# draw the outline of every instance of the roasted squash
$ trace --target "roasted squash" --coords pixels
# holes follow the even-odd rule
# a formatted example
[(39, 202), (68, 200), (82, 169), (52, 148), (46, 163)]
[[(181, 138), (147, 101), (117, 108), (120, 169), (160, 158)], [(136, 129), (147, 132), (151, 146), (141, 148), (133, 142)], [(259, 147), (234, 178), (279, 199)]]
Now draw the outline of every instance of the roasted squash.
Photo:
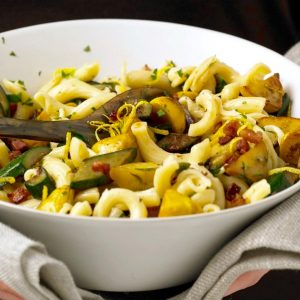
[(298, 164), (299, 159), (300, 155), (300, 131), (298, 132), (290, 132), (284, 135), (284, 136), (280, 145), (280, 156), (285, 162), (290, 164), (291, 165), (297, 166)]
[(255, 182), (267, 177), (269, 169), (268, 168), (268, 152), (264, 142), (260, 142), (248, 151), (242, 155), (236, 160), (231, 163), (227, 166), (225, 166), (225, 170), (228, 175), (234, 176), (245, 179), (249, 182)]
[(172, 189), (168, 189), (165, 193), (163, 199), (159, 212), (158, 217), (168, 217), (184, 215), (188, 215), (192, 214), (196, 212), (196, 208), (195, 205), (191, 199), (187, 196), (183, 195)]
[(170, 124), (173, 132), (178, 133), (183, 133), (185, 129), (186, 125), (186, 120), (184, 111), (181, 105), (174, 99), (165, 96), (161, 96), (154, 99), (150, 101), (152, 108), (152, 119), (158, 123), (165, 124)]
[(153, 187), (153, 182), (154, 174), (158, 166), (157, 164), (150, 162), (140, 162), (136, 163), (131, 163), (118, 166), (111, 168), (110, 172), (110, 176), (114, 181), (116, 185), (122, 188), (126, 188), (135, 191), (143, 190)]
[(266, 98), (266, 102), (265, 109), (268, 113), (272, 113), (276, 112), (280, 110), (282, 106), (282, 102), (284, 91), (278, 75), (279, 74), (272, 74), (268, 66), (264, 64), (256, 64), (244, 77), (240, 91), (243, 96), (250, 97), (252, 96), (257, 97), (262, 97)]
[(258, 120), (258, 125), (261, 127), (263, 127), (267, 125), (274, 125), (278, 127), (285, 133), (296, 132), (300, 132), (300, 119), (291, 117), (263, 117)]

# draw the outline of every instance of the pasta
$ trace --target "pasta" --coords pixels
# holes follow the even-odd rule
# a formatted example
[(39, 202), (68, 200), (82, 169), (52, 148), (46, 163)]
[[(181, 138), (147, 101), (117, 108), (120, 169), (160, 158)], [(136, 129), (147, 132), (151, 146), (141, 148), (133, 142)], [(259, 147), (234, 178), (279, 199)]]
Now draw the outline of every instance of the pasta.
[[(288, 117), (290, 101), (277, 73), (272, 72), (269, 66), (259, 63), (253, 66), (245, 74), (241, 74), (212, 55), (197, 66), (178, 66), (171, 60), (159, 68), (151, 68), (147, 65), (137, 70), (126, 71), (127, 67), (123, 65), (120, 77), (114, 76), (99, 79), (100, 67), (98, 63), (85, 64), (80, 68), (60, 68), (53, 73), (52, 78), (33, 95), (29, 94), (23, 81), (3, 79), (2, 84), (5, 92), (0, 101), (0, 113), (19, 119), (59, 122), (84, 119), (89, 115), (88, 124), (94, 133), (96, 142), (90, 143), (78, 132), (67, 130), (63, 143), (46, 142), (7, 138), (0, 140), (0, 200), (45, 212), (77, 216), (140, 219), (150, 217), (173, 217), (181, 215), (216, 213), (222, 210), (257, 202), (294, 184), (300, 177), (300, 119)], [(103, 112), (101, 120), (90, 120), (93, 112), (101, 107)], [(148, 96), (149, 90), (156, 95), (152, 97)]]

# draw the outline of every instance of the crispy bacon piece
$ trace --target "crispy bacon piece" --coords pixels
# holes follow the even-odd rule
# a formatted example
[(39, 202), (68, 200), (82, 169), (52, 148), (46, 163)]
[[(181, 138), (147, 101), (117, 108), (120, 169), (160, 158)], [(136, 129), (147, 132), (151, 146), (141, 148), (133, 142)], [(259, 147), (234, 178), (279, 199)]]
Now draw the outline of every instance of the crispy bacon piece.
[(12, 160), (16, 158), (17, 157), (22, 154), (21, 151), (17, 150), (13, 150), (15, 151), (11, 151), (10, 150), (9, 155), (10, 160)]
[(250, 148), (248, 143), (244, 138), (242, 139), (241, 139), (237, 142), (236, 147), (236, 151), (241, 155), (247, 152)]
[(237, 131), (239, 127), (240, 126), (239, 121), (235, 120), (234, 121), (230, 121), (229, 123), (225, 125), (223, 129), (224, 135), (225, 136), (220, 137), (219, 140), (219, 144), (222, 145), (226, 144), (227, 143), (235, 137), (237, 136)]
[(242, 137), (249, 142), (256, 144), (260, 143), (262, 140), (263, 139), (262, 134), (261, 132), (254, 132), (253, 130), (246, 128), (245, 128), (238, 134)]
[(246, 204), (245, 199), (244, 199), (241, 197), (237, 197), (231, 201), (228, 201), (227, 199), (226, 206), (228, 208), (230, 208), (243, 205)]
[(98, 161), (94, 161), (96, 162), (93, 162), (92, 166), (92, 170), (96, 172), (103, 172), (105, 174), (109, 174), (110, 169), (110, 165), (109, 164)]
[(159, 212), (159, 208), (161, 207), (157, 206), (155, 207), (147, 207), (148, 213), (148, 217), (158, 217)]
[(11, 146), (12, 150), (23, 152), (27, 149), (27, 144), (21, 140), (12, 140), (11, 142)]
[(30, 194), (28, 190), (24, 187), (20, 187), (18, 188), (12, 192), (7, 194), (8, 198), (13, 202), (17, 204), (26, 200)]
[(231, 187), (230, 185), (226, 192), (226, 199), (230, 201), (234, 200), (239, 193), (241, 189), (237, 184), (233, 183), (232, 183)]

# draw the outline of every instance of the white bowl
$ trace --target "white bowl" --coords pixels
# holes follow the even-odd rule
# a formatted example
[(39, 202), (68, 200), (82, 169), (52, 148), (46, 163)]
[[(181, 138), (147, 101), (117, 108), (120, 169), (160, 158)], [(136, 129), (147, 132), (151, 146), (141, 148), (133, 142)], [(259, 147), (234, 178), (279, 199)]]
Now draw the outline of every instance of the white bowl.
[[(78, 286), (89, 289), (111, 291), (138, 291), (165, 288), (185, 283), (195, 279), (201, 270), (221, 246), (228, 241), (252, 221), (300, 189), (300, 182), (288, 189), (255, 204), (225, 210), (218, 213), (178, 217), (163, 219), (129, 220), (55, 215), (28, 209), (6, 203), (0, 202), (0, 220), (27, 235), (44, 243), (47, 247), (50, 254), (66, 263), (74, 276)], [(299, 79), (300, 75), (300, 68), (277, 53), (251, 42), (225, 34), (195, 27), (159, 22), (128, 20), (78, 20), (34, 26), (2, 33), (0, 37), (4, 37), (5, 43), (0, 44), (0, 78), (19, 79), (24, 80), (29, 91), (33, 92), (50, 78), (51, 73), (58, 67), (69, 66), (80, 66), (85, 63), (100, 61), (101, 71), (104, 75), (120, 74), (122, 63), (127, 62), (128, 70), (140, 67), (146, 63), (152, 66), (161, 66), (167, 59), (171, 59), (179, 65), (196, 65), (209, 56), (215, 55), (222, 61), (231, 66), (241, 73), (245, 72), (255, 64), (261, 62), (265, 63), (275, 72), (279, 72), (285, 88), (293, 99), (300, 99)], [(300, 103), (295, 101), (293, 105), (293, 115), (299, 117)], [(90, 53), (82, 50), (88, 45), (91, 49)], [(17, 56), (9, 55), (13, 50)]]

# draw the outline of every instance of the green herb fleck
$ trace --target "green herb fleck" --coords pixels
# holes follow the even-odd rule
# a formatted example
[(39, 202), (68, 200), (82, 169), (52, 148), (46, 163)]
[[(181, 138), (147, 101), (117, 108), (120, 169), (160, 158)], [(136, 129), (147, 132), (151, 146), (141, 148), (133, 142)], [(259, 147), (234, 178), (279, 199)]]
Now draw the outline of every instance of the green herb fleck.
[(17, 80), (17, 83), (25, 89), (25, 86), (24, 81), (20, 80)]
[(162, 117), (166, 114), (164, 110), (163, 109), (159, 109), (157, 112), (157, 115), (158, 117)]
[(170, 59), (169, 64), (171, 67), (176, 67), (176, 65), (173, 60), (171, 60)]
[(12, 56), (16, 57), (17, 56), (15, 52), (13, 51), (11, 51), (9, 55)]
[[(245, 119), (247, 119), (247, 116), (244, 114), (239, 112), (241, 116)], [(237, 110), (237, 112), (238, 112), (238, 111)]]
[(214, 175), (212, 176), (216, 176), (220, 173), (221, 167), (212, 167), (214, 168), (210, 169), (210, 172)]
[(32, 98), (28, 98), (27, 100), (22, 103), (22, 105), (31, 106), (33, 106), (33, 102)]
[(247, 101), (243, 101), (242, 104), (247, 104)]
[(93, 110), (91, 111), (96, 111), (96, 108), (94, 107), (90, 108)]
[(177, 72), (178, 76), (182, 78), (183, 77), (183, 73), (182, 69), (179, 69)]
[(282, 100), (282, 106), (279, 111), (278, 110), (277, 116), (287, 116), (288, 114), (289, 108), (291, 101), (291, 100), (288, 94), (286, 93), (285, 93)]
[(157, 78), (157, 70), (158, 72), (157, 68), (155, 69), (154, 69), (151, 75), (151, 78), (152, 80), (156, 80)]
[(227, 82), (221, 77), (217, 75), (215, 76), (216, 82), (216, 93), (220, 93), (227, 84)]
[(41, 76), (42, 72), (43, 71), (39, 71), (38, 74), (38, 76)]
[(90, 52), (91, 50), (91, 48), (88, 44), (83, 50), (86, 52)]
[(3, 37), (1, 37), (2, 43), (3, 44), (7, 43), (6, 42), (5, 38)]
[(61, 72), (62, 79), (63, 78), (67, 78), (73, 75), (75, 71), (67, 72), (66, 73), (63, 69)]
[(7, 98), (10, 103), (18, 103), (22, 101), (22, 94), (20, 93), (18, 94), (9, 94), (8, 93)]
[(85, 142), (87, 142), (87, 141), (82, 134), (79, 133), (73, 130), (71, 130), (72, 137), (75, 137)]

